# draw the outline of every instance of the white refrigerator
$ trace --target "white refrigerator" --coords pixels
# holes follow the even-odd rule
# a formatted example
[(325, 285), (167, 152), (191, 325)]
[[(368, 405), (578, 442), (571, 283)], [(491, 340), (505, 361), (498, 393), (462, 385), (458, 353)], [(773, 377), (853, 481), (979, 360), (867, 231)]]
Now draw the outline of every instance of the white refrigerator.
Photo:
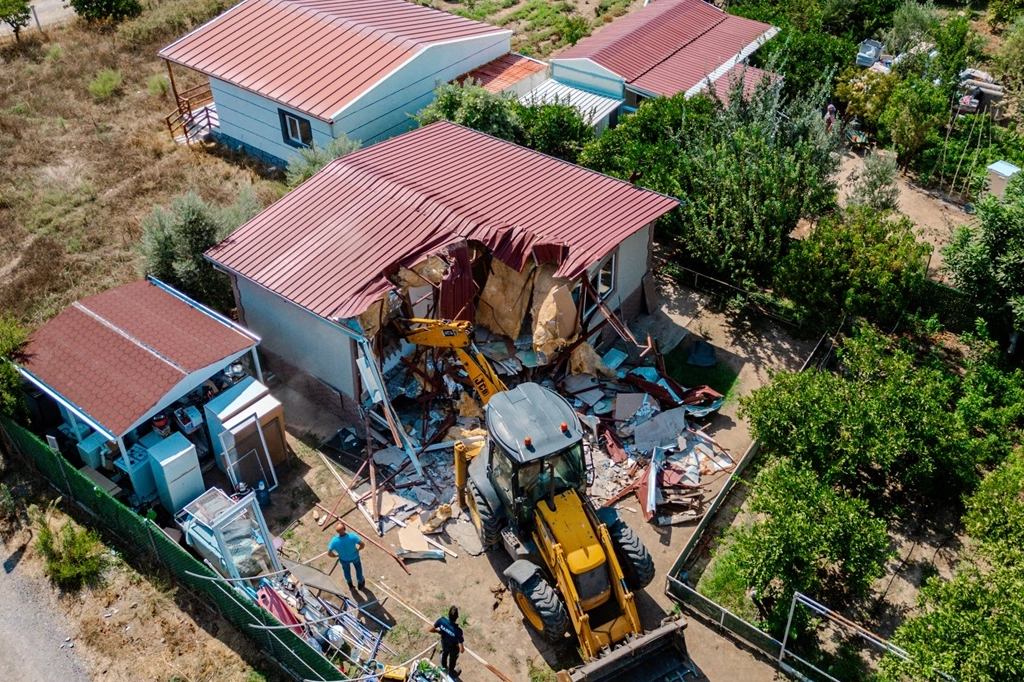
[(182, 433), (176, 432), (149, 449), (152, 471), (158, 494), (163, 505), (170, 513), (175, 514), (206, 491), (195, 446)]

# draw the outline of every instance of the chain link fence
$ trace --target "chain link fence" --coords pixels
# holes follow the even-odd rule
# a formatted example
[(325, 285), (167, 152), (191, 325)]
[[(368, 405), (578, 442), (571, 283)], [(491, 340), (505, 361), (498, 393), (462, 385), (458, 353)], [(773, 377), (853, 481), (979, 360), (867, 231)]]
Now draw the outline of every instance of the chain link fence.
[(284, 670), (299, 680), (341, 680), (346, 679), (331, 662), (290, 629), (266, 630), (253, 627), (280, 626), (275, 618), (185, 550), (150, 520), (140, 516), (104, 491), (28, 430), (7, 419), (0, 419), (0, 428), (13, 448), (40, 471), (59, 492), (96, 519), (96, 524), (106, 530), (116, 547), (123, 553), (149, 560), (167, 570), (179, 585), (187, 589), (205, 603), (214, 605), (223, 616), (282, 666)]

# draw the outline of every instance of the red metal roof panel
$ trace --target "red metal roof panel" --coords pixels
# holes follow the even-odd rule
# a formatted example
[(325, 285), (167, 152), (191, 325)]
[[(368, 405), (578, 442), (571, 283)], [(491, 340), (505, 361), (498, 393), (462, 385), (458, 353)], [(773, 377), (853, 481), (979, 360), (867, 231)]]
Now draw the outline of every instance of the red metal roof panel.
[(502, 29), (402, 0), (246, 0), (160, 51), (163, 58), (269, 98), (325, 121), (422, 49), (430, 45), (453, 40), (506, 32)]
[[(579, 58), (589, 59), (622, 77), (626, 82), (653, 93), (666, 96), (684, 92), (737, 54), (743, 48), (771, 29), (769, 25), (730, 15), (701, 0), (658, 0), (616, 21), (559, 55), (556, 60)], [(678, 87), (683, 83), (689, 83), (688, 87)]]
[(744, 99), (749, 99), (754, 93), (761, 82), (766, 79), (773, 84), (782, 78), (779, 74), (767, 71), (743, 64), (737, 64), (728, 72), (714, 82), (715, 96), (724, 103), (728, 104), (732, 92), (739, 85), (742, 89)]
[(727, 16), (725, 20), (719, 23), (698, 39), (686, 45), (662, 62), (647, 71), (631, 82), (632, 86), (663, 96), (670, 96), (687, 91), (709, 76), (717, 69), (726, 64), (770, 29), (768, 25), (739, 17)]
[(81, 300), (65, 310), (33, 333), (18, 359), (22, 367), (117, 436), (122, 434), (163, 398), (191, 372), (213, 364), (253, 345), (250, 338), (147, 281), (139, 281)]
[(533, 253), (564, 255), (557, 275), (573, 278), (613, 249), (621, 241), (679, 204), (676, 200), (451, 123), (440, 121), (338, 159), (207, 252), (210, 259), (325, 318), (354, 318), (392, 286), (385, 274), (401, 264), (408, 266), (463, 240), (479, 241), (508, 263), (520, 265)]
[(509, 53), (479, 67), (456, 79), (460, 84), (470, 79), (492, 93), (500, 93), (519, 82), (531, 76), (546, 70), (547, 64), (516, 53)]

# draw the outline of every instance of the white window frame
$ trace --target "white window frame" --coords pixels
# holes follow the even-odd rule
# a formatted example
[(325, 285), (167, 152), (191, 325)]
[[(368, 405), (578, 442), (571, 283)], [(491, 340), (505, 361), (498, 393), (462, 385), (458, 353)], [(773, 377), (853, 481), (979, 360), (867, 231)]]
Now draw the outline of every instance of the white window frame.
[[(617, 251), (613, 251), (604, 258), (591, 274), (586, 275), (593, 290), (598, 296), (598, 300), (605, 301), (615, 292), (617, 281)], [(597, 307), (597, 301), (593, 301), (587, 292), (583, 292), (585, 303), (582, 319), (587, 319)], [(607, 268), (609, 280), (608, 289), (601, 291), (601, 279)]]

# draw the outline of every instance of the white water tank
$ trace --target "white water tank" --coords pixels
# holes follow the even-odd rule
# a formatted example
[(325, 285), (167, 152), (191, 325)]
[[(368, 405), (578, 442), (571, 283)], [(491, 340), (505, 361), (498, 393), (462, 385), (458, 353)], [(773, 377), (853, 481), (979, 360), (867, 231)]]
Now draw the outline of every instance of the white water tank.
[(1012, 177), (1021, 171), (1021, 169), (1006, 161), (998, 161), (991, 164), (987, 167), (988, 185), (987, 194), (992, 194), (1001, 199), (1002, 198), (1006, 187)]

